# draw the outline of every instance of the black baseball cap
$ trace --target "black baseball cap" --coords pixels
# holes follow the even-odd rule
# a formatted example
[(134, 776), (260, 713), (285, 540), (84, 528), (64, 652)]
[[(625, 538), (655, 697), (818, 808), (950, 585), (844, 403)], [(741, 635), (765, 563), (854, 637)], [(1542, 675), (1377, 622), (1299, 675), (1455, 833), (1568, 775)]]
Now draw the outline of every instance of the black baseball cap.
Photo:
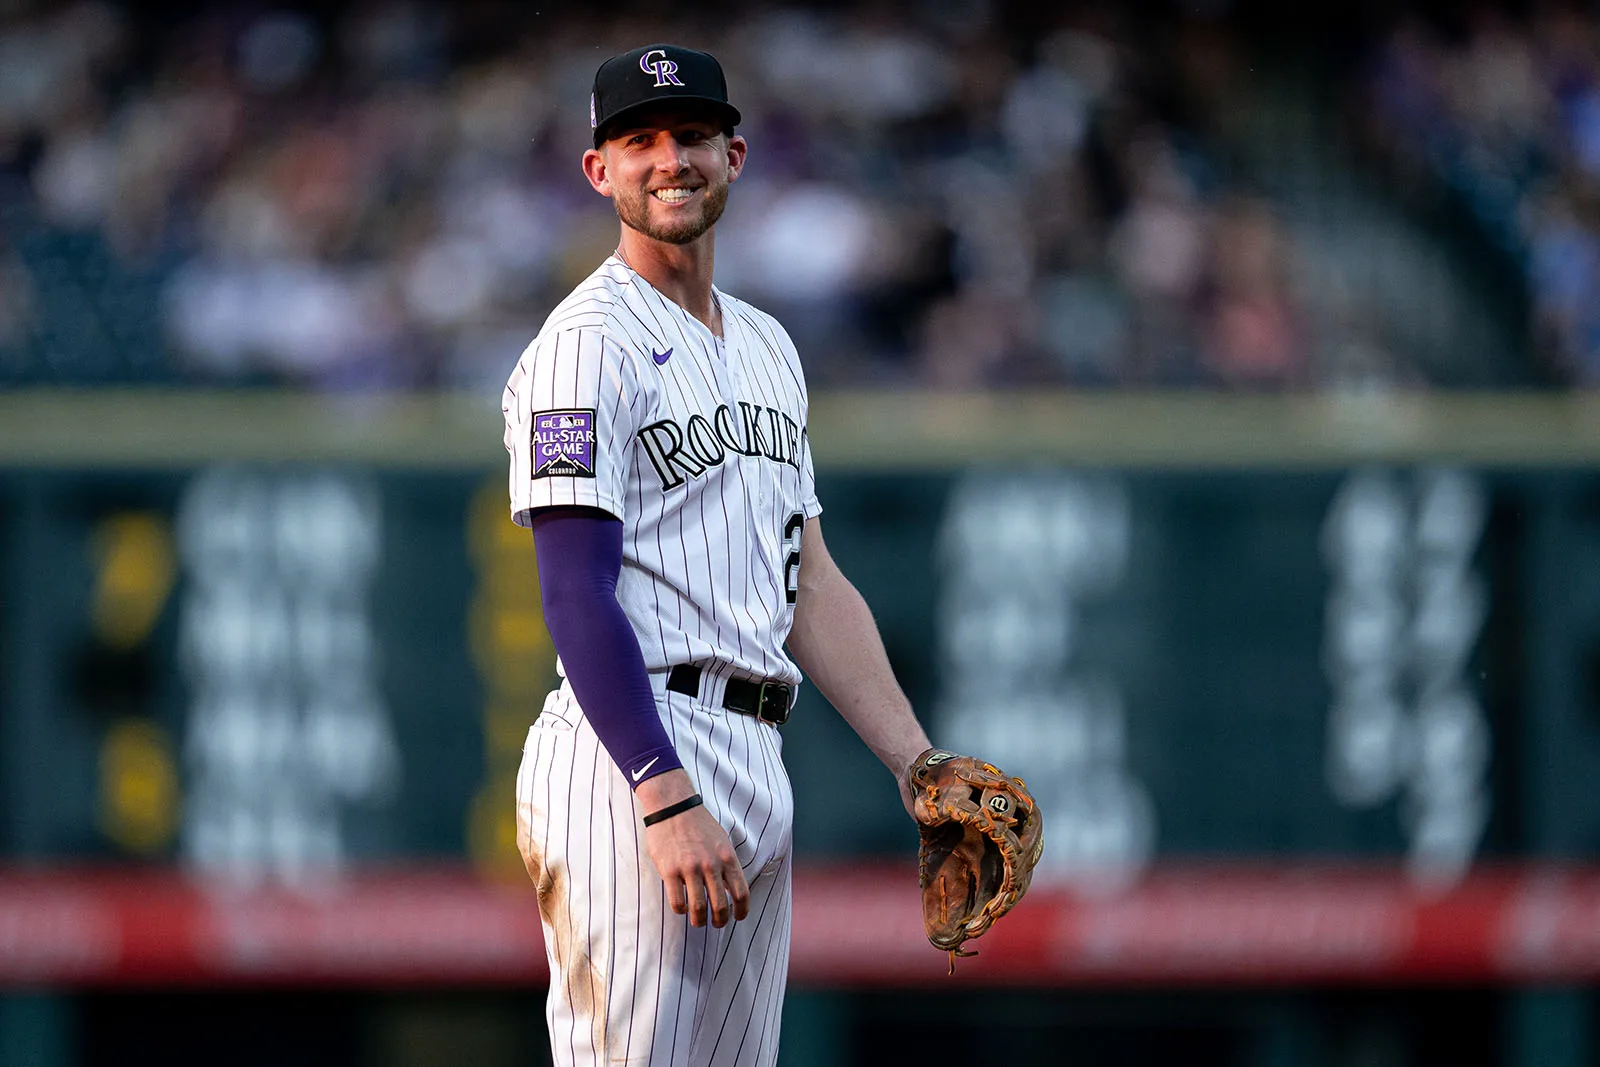
[(708, 53), (669, 44), (652, 44), (607, 59), (596, 72), (591, 98), (591, 124), (597, 149), (605, 140), (605, 132), (621, 119), (664, 101), (701, 104), (729, 129), (741, 122), (740, 112), (728, 102), (726, 80), (718, 60)]

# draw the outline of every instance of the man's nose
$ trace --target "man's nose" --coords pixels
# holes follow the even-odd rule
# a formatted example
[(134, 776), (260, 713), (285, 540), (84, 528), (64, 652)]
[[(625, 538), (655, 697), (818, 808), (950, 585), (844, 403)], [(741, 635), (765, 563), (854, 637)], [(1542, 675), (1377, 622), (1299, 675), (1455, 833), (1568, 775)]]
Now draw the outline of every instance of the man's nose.
[(658, 145), (655, 158), (655, 164), (657, 168), (669, 173), (678, 173), (687, 167), (687, 154), (685, 148), (674, 138), (662, 138), (662, 143)]

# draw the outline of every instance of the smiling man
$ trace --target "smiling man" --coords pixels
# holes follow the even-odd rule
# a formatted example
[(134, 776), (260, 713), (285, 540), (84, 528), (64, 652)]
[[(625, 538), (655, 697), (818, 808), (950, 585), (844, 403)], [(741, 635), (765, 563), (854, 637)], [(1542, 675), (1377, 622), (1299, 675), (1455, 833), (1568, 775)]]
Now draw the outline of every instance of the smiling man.
[(907, 773), (930, 746), (891, 671), (870, 612), (824, 546), (807, 431), (808, 401), (800, 359), (776, 320), (713, 286), (715, 227), (748, 153), (720, 66), (710, 54), (670, 45), (651, 45), (606, 60), (595, 77), (590, 109), (595, 141), (581, 161), (591, 187), (613, 201), (621, 223), (618, 249), (551, 314), (510, 377), (504, 398), (512, 517), (534, 531), (544, 609), (563, 679), (529, 732), (517, 786), (519, 845), (537, 890), (552, 977), (546, 1012), (556, 1064), (759, 1067), (775, 1064), (789, 949), (793, 797), (781, 757), (781, 734), (804, 670), (894, 775), (911, 810)]

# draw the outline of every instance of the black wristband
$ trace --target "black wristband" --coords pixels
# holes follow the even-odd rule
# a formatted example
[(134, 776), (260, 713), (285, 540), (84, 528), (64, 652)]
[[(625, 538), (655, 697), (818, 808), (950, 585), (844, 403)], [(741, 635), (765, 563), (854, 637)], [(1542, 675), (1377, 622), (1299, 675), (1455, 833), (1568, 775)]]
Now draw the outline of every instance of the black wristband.
[(645, 815), (642, 819), (643, 825), (647, 827), (651, 826), (703, 804), (703, 800), (700, 794), (696, 793), (684, 799), (667, 806), (653, 813)]

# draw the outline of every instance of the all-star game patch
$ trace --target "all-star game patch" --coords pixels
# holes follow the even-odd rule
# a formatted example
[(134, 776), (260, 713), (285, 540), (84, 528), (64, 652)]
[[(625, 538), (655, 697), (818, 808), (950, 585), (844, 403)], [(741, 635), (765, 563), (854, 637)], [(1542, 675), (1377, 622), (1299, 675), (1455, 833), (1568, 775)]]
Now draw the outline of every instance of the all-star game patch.
[(533, 415), (532, 448), (534, 464), (533, 478), (561, 476), (594, 478), (595, 409), (578, 409), (537, 412)]

